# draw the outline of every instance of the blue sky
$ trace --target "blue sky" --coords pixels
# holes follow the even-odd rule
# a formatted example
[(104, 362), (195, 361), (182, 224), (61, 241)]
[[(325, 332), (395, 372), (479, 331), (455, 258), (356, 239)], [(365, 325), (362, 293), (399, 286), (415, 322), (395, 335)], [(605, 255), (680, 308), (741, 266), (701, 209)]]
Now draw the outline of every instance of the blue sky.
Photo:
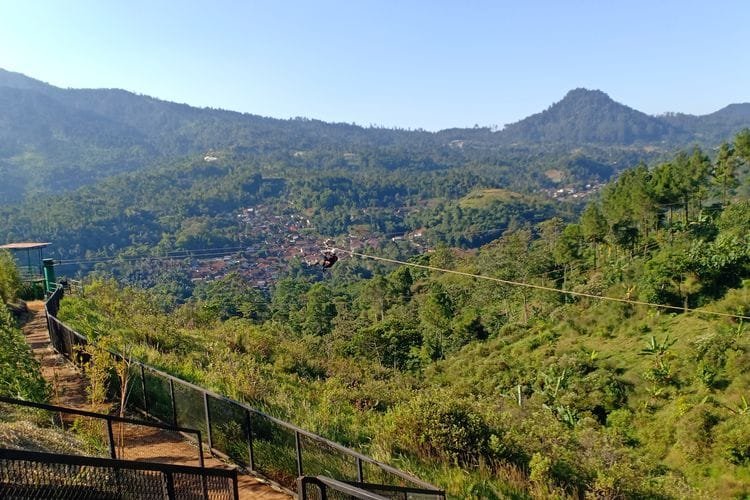
[(56, 1), (0, 0), (0, 66), (63, 87), (116, 87), (169, 100), (283, 118), (301, 116), (329, 121), (433, 130), (457, 126), (503, 126), (545, 109), (575, 87), (601, 89), (618, 101), (650, 114), (677, 111), (698, 114), (710, 113), (730, 103), (750, 101), (750, 58), (749, 54), (750, 10), (749, 1), (493, 1), (387, 0), (243, 1), (143, 0)]

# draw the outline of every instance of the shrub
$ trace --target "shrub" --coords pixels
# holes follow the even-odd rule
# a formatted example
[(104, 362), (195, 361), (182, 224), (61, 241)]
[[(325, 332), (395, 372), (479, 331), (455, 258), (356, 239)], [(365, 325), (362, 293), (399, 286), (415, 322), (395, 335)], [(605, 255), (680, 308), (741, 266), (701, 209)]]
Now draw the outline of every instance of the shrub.
[(488, 455), (490, 438), (493, 434), (483, 417), (463, 401), (459, 401), (442, 391), (430, 394), (421, 394), (395, 410), (393, 416), (393, 428), (388, 431), (391, 442), (400, 451), (416, 455), (422, 458), (446, 460), (460, 466), (475, 466), (479, 464), (480, 459)]
[(46, 400), (48, 393), (48, 387), (41, 375), (39, 364), (33, 356), (20, 331), (13, 326), (13, 320), (5, 307), (0, 307), (0, 394), (8, 396), (41, 401)]
[(716, 429), (715, 438), (716, 448), (724, 459), (733, 464), (738, 465), (750, 465), (750, 415), (737, 415), (718, 425)]
[(3, 303), (12, 301), (16, 297), (18, 292), (21, 287), (21, 281), (16, 267), (12, 257), (7, 251), (0, 251), (0, 298)]

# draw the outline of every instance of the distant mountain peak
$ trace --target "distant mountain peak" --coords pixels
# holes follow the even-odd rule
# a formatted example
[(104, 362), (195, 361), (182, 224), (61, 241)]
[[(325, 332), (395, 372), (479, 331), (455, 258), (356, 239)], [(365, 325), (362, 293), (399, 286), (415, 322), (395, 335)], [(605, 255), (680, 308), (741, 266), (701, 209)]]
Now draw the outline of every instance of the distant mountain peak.
[(610, 96), (604, 92), (598, 89), (589, 89), (581, 87), (569, 90), (563, 99), (564, 100), (570, 98), (603, 97), (607, 99), (611, 100)]
[(550, 143), (577, 144), (598, 143), (626, 145), (639, 142), (658, 142), (667, 137), (679, 136), (680, 130), (656, 118), (614, 101), (609, 95), (602, 91), (582, 88), (569, 90), (563, 99), (553, 104), (546, 110), (509, 125), (499, 133), (504, 143)]
[(563, 109), (572, 106), (591, 106), (597, 108), (605, 108), (615, 112), (623, 112), (627, 110), (638, 113), (638, 112), (626, 106), (615, 101), (606, 93), (597, 89), (592, 90), (584, 88), (576, 88), (567, 92), (563, 99), (553, 104), (550, 108), (558, 107)]

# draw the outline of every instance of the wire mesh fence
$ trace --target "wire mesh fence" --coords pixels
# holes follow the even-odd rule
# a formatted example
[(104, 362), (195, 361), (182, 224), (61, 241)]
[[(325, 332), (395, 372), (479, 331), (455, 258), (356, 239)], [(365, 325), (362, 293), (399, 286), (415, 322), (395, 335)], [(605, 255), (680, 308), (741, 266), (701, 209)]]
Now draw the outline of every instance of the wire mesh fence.
[(19, 405), (14, 399), (0, 396), (0, 422), (8, 424), (4, 432), (0, 432), (0, 446), (5, 448), (32, 451), (45, 449), (57, 452), (107, 458), (114, 457), (110, 446), (107, 422), (101, 419), (57, 411), (53, 409), (48, 409)]
[(282, 425), (260, 413), (252, 412), (250, 418), (250, 425), (252, 432), (252, 438), (254, 465), (255, 470), (290, 489), (295, 488), (295, 481), (299, 474), (297, 459), (295, 433), (294, 429)]
[(361, 476), (361, 472), (358, 468), (358, 460), (353, 456), (339, 453), (326, 442), (313, 439), (305, 435), (300, 436), (302, 452), (302, 467), (305, 475), (312, 476), (327, 476), (343, 481), (357, 481)]
[(85, 457), (0, 449), (0, 498), (7, 499), (51, 498), (102, 499), (116, 499), (133, 498), (149, 500), (174, 499), (188, 499), (233, 500), (237, 498), (237, 470), (214, 469)]
[[(407, 487), (432, 492), (430, 499), (445, 499), (444, 492), (432, 485), (404, 472), (257, 410), (245, 404), (224, 397), (144, 364), (132, 362), (129, 405), (163, 422), (199, 430), (212, 452), (225, 457), (291, 490), (298, 489), (298, 477), (306, 475), (324, 475), (338, 480), (398, 487)], [(67, 348), (70, 343), (85, 343), (85, 338), (57, 320), (54, 316), (59, 308), (62, 291), (59, 287), (47, 301), (50, 337), (56, 349), (70, 359), (75, 360), (72, 348)]]
[[(141, 408), (145, 408), (146, 406), (144, 398), (143, 381), (140, 366), (136, 365), (131, 365), (128, 369), (128, 391), (127, 404)], [(114, 381), (118, 386), (116, 391), (119, 395), (119, 380), (115, 377)], [(178, 424), (175, 422), (170, 422), (174, 425)]]
[[(144, 371), (141, 381), (141, 385), (146, 387), (143, 392), (146, 396), (146, 408), (149, 414), (161, 421), (173, 423), (174, 417), (172, 399), (170, 392), (170, 385), (169, 381), (148, 371)], [(194, 427), (191, 425), (184, 425), (187, 427)]]
[(252, 468), (250, 453), (251, 446), (250, 421), (250, 416), (248, 411), (229, 400), (208, 396), (208, 410), (210, 417), (210, 430), (213, 448), (228, 457), (234, 462), (248, 468)]
[[(206, 419), (203, 394), (193, 386), (188, 384), (178, 381), (173, 384), (174, 388), (174, 404), (177, 423), (179, 425), (199, 429), (205, 437), (207, 433)], [(152, 395), (148, 394), (149, 401)]]

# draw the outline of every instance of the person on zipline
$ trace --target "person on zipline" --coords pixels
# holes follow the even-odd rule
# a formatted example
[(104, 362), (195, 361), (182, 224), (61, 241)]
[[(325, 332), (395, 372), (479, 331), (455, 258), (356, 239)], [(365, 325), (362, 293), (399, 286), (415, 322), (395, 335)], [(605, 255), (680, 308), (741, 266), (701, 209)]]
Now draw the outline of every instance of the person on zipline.
[(336, 254), (332, 251), (326, 251), (324, 254), (324, 258), (322, 264), (322, 265), (325, 269), (330, 268), (337, 262), (338, 258)]

